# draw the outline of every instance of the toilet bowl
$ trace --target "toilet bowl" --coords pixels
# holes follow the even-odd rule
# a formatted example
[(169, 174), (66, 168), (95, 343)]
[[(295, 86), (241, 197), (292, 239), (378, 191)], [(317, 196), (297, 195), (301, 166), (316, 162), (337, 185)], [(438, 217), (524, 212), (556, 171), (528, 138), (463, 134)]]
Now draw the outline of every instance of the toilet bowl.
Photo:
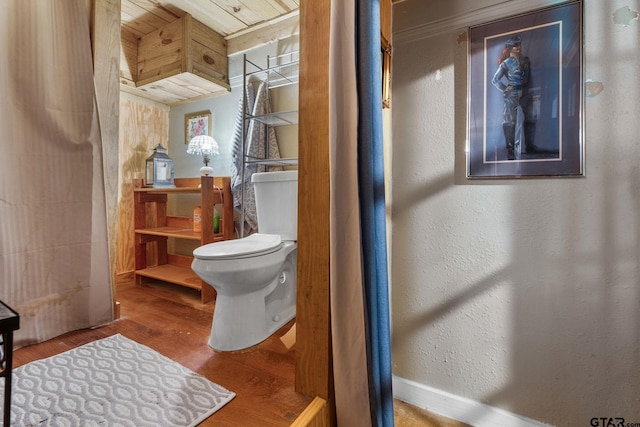
[(248, 348), (265, 340), (286, 323), (295, 317), (296, 287), (296, 260), (297, 248), (295, 242), (282, 242), (279, 235), (258, 234), (241, 239), (215, 243), (200, 247), (195, 250), (192, 268), (201, 279), (214, 287), (217, 293), (211, 332), (208, 344), (214, 349), (221, 351), (232, 351)]
[(232, 351), (244, 349), (262, 342), (295, 317), (296, 296), (297, 220), (297, 171), (255, 173), (251, 176), (255, 186), (256, 206), (259, 232), (240, 239), (212, 243), (196, 248), (193, 253), (192, 270), (208, 285), (212, 286), (217, 292), (211, 332), (208, 343), (213, 349), (221, 351)]

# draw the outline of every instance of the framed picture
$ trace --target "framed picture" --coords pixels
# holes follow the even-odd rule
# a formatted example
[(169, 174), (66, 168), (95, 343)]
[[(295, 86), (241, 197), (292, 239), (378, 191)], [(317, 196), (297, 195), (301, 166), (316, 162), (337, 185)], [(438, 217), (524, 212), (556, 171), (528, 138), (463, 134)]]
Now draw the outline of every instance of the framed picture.
[(188, 144), (193, 137), (200, 135), (207, 135), (212, 136), (212, 132), (211, 111), (203, 111), (201, 112), (193, 113), (185, 115), (185, 144)]
[(391, 75), (390, 77), (391, 69), (391, 46), (389, 42), (383, 37), (381, 37), (381, 54), (382, 76), (382, 104), (383, 108), (390, 108), (390, 87)]
[(554, 176), (583, 176), (582, 49), (582, 1), (572, 1), (555, 6), (541, 9), (469, 28), (468, 113), (467, 140), (467, 178), (535, 177)]

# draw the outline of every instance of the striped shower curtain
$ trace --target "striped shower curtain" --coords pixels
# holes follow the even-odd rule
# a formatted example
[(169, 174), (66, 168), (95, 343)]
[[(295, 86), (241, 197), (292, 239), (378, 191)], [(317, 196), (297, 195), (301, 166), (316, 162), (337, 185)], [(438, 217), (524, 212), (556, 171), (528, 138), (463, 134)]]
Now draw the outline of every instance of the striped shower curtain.
[(359, 0), (352, 2), (331, 2), (330, 87), (330, 165), (331, 205), (330, 209), (331, 239), (330, 261), (332, 346), (337, 420), (339, 426), (393, 426), (393, 399), (391, 387), (391, 360), (385, 222), (384, 168), (382, 130), (382, 100), (380, 50), (379, 2), (375, 0)]
[(111, 291), (102, 149), (94, 87), (88, 1), (3, 0), (0, 18), (0, 166), (0, 298), (21, 314), (21, 329), (14, 334), (17, 347), (46, 340), (69, 331), (108, 322), (113, 319), (113, 304)]

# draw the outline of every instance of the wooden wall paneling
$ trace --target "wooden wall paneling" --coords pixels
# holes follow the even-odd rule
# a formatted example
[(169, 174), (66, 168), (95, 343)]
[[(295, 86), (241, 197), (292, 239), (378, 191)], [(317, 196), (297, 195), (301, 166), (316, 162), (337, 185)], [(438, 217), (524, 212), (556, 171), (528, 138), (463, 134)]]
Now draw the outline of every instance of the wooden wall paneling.
[(331, 424), (335, 424), (335, 407), (333, 383), (330, 322), (329, 275), (329, 77), (328, 73), (329, 59), (330, 0), (301, 2), (300, 9), (299, 144), (298, 265), (296, 363), (296, 391), (312, 397), (318, 396), (326, 400), (329, 407)]
[(127, 277), (134, 269), (133, 179), (139, 179), (144, 178), (145, 159), (153, 153), (153, 148), (158, 144), (168, 147), (169, 129), (169, 108), (163, 105), (142, 101), (133, 96), (123, 94), (120, 100), (120, 128), (119, 161), (120, 166), (119, 177), (118, 200), (119, 213), (118, 222), (118, 244), (116, 262), (116, 270), (118, 277)]

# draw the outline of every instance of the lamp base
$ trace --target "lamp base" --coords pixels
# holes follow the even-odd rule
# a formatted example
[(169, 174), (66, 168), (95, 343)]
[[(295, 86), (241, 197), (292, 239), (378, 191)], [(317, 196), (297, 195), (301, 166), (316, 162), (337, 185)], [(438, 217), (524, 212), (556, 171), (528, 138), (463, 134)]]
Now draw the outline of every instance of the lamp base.
[(202, 166), (204, 167), (200, 168), (200, 173), (205, 176), (207, 176), (211, 174), (213, 174), (213, 168), (208, 166)]

